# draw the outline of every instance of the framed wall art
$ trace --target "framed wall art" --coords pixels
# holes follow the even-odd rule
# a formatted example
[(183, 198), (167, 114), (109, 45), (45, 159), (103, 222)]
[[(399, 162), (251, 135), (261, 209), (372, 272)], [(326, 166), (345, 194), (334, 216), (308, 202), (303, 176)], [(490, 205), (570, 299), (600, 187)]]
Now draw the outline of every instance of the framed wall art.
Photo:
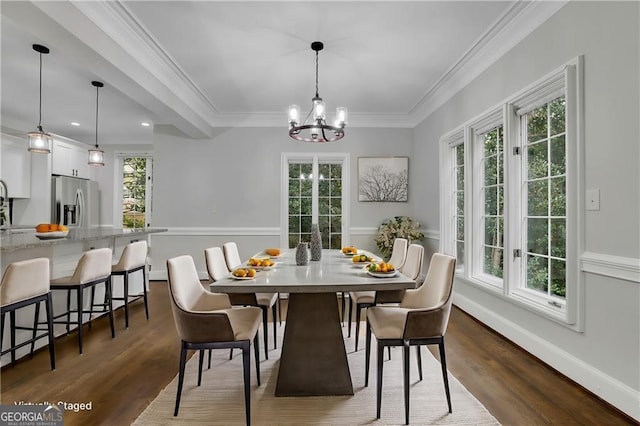
[(408, 202), (408, 157), (358, 157), (358, 200), (366, 202)]

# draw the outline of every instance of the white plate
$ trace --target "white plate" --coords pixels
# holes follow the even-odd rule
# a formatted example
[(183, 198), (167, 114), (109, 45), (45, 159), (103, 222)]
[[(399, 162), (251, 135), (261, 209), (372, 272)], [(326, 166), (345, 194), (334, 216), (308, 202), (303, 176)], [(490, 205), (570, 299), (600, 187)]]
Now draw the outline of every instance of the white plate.
[(348, 257), (352, 257), (356, 254), (360, 254), (359, 252), (357, 253), (343, 253), (342, 252), (343, 256)]
[(59, 239), (64, 238), (68, 235), (68, 231), (57, 231), (53, 232), (36, 232), (34, 235), (40, 239)]
[(283, 255), (282, 251), (281, 254), (277, 256), (273, 256), (268, 254), (264, 252), (263, 252), (258, 255), (252, 257), (255, 259), (278, 259), (282, 257)]
[(391, 272), (384, 273), (380, 272), (373, 272), (366, 270), (367, 274), (377, 278), (388, 278), (395, 277), (398, 273), (397, 269)]
[(232, 278), (236, 280), (253, 280), (256, 278), (254, 277), (239, 277), (232, 275), (231, 274), (231, 278)]

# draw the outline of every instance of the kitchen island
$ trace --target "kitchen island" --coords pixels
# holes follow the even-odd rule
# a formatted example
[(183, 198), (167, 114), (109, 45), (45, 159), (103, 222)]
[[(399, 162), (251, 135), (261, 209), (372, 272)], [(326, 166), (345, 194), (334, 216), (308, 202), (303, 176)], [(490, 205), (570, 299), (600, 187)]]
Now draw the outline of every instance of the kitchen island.
[[(41, 239), (36, 236), (34, 228), (3, 230), (0, 234), (0, 266), (3, 274), (9, 264), (18, 261), (41, 257), (50, 258), (51, 279), (67, 276), (72, 274), (83, 252), (98, 248), (110, 248), (113, 252), (113, 263), (117, 262), (125, 246), (129, 243), (145, 239), (149, 244), (149, 253), (151, 253), (151, 234), (165, 232), (165, 228), (150, 228), (126, 229), (107, 227), (98, 227), (94, 228), (72, 228), (66, 237), (57, 239)], [(30, 306), (16, 312), (17, 323), (21, 325), (33, 325), (34, 306)], [(62, 291), (53, 291), (53, 309), (55, 314), (66, 311), (66, 294)], [(131, 293), (142, 292), (142, 274), (133, 274), (129, 284)], [(114, 296), (122, 296), (123, 290), (122, 277), (117, 276), (112, 279)], [(100, 285), (96, 290), (96, 303), (100, 303), (104, 297), (104, 288)], [(18, 343), (27, 339), (28, 331), (18, 330), (16, 336)], [(8, 320), (5, 326), (3, 348), (9, 346)], [(66, 332), (64, 325), (55, 325), (56, 336)], [(17, 358), (26, 355), (28, 351), (28, 346), (17, 350)], [(116, 334), (124, 328), (124, 324), (116, 323)], [(46, 345), (46, 338), (36, 342), (36, 347)], [(123, 301), (114, 301), (114, 309), (123, 305)], [(1, 361), (2, 365), (9, 363), (7, 354)], [(84, 302), (87, 307), (90, 302), (87, 294)], [(41, 309), (40, 319), (44, 320), (44, 309)], [(149, 254), (148, 263), (150, 264), (152, 258)]]

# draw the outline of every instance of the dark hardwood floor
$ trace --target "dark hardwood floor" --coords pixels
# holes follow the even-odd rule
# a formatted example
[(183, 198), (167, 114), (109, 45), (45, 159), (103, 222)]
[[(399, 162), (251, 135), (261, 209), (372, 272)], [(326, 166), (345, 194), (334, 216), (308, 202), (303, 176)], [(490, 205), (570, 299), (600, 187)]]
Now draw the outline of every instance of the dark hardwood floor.
[[(57, 370), (50, 371), (47, 350), (38, 351), (32, 359), (27, 358), (2, 369), (0, 395), (2, 404), (12, 404), (16, 402), (44, 402), (91, 403), (91, 409), (65, 414), (65, 425), (129, 425), (172, 379), (177, 373), (179, 346), (169, 302), (166, 282), (155, 281), (150, 283), (150, 321), (145, 320), (143, 303), (137, 302), (131, 305), (130, 329), (124, 329), (124, 313), (121, 308), (116, 314), (116, 338), (111, 340), (107, 318), (96, 319), (90, 331), (85, 325), (85, 346), (83, 355), (78, 354), (76, 333), (56, 339)], [(521, 349), (458, 309), (454, 308), (446, 337), (448, 369), (504, 425), (535, 425), (550, 424), (573, 425), (616, 425), (637, 424)]]

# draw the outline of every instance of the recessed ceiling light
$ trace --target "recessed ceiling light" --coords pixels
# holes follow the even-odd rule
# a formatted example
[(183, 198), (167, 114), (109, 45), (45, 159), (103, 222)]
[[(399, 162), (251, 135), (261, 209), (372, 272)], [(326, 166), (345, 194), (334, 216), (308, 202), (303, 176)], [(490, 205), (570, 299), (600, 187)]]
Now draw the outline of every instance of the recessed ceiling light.
[(149, 127), (150, 125), (150, 123), (146, 122), (142, 122), (141, 125), (145, 127)]
[(77, 122), (71, 122), (70, 124), (73, 126), (79, 126), (81, 125)]

